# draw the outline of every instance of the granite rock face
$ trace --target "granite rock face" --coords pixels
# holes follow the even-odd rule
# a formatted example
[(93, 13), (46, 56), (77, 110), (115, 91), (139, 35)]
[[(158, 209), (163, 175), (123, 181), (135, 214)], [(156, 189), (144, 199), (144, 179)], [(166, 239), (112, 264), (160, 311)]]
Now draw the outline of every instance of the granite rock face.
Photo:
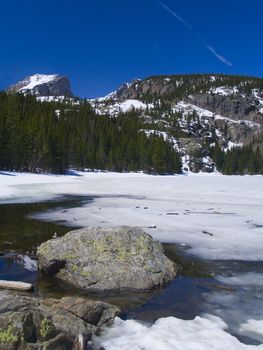
[(72, 350), (74, 344), (81, 335), (85, 342), (90, 339), (93, 334), (98, 335), (102, 327), (111, 324), (114, 318), (121, 311), (116, 307), (105, 302), (93, 301), (88, 299), (72, 297), (65, 297), (61, 299), (44, 299), (6, 291), (0, 293), (0, 350), (21, 350), (25, 349), (32, 350), (42, 349), (49, 350)]
[(176, 265), (166, 257), (163, 253), (162, 245), (147, 234), (140, 228), (136, 227), (120, 227), (110, 228), (92, 227), (72, 231), (60, 238), (52, 239), (40, 245), (37, 252), (39, 263), (39, 269), (48, 273), (52, 270), (52, 266), (62, 266), (55, 274), (57, 277), (78, 287), (90, 290), (100, 291), (111, 290), (146, 290), (163, 285), (172, 280), (176, 274)]
[(244, 119), (257, 121), (258, 117), (259, 117), (256, 105), (254, 100), (251, 96), (247, 96), (239, 94), (236, 94), (233, 98), (233, 95), (227, 96), (223, 96), (216, 94), (206, 93), (201, 94), (197, 94), (193, 95), (189, 98), (189, 101), (199, 107), (207, 109), (216, 114), (222, 115), (227, 118), (230, 118), (234, 120), (239, 120)]

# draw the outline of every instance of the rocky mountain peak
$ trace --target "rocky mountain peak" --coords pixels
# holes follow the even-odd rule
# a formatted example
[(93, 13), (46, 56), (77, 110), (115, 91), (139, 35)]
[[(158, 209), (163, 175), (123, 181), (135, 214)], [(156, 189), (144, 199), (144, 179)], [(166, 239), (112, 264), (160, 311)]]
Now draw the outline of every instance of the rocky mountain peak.
[(73, 97), (73, 94), (71, 90), (69, 80), (66, 76), (62, 76), (57, 74), (48, 75), (42, 74), (34, 74), (36, 75), (29, 76), (8, 88), (7, 91), (16, 93), (18, 92), (26, 94), (32, 94), (38, 96), (58, 96)]

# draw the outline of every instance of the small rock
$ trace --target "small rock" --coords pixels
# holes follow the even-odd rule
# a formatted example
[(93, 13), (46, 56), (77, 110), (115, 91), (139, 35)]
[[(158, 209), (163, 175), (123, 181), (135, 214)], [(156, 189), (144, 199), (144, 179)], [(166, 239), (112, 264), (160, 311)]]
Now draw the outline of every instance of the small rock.
[(207, 231), (203, 230), (202, 233), (210, 236), (215, 236), (213, 234)]

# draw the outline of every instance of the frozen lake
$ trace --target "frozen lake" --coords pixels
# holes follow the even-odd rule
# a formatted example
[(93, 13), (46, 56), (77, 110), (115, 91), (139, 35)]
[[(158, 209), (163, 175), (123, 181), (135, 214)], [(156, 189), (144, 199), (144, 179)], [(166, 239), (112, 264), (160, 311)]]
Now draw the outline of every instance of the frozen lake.
[[(199, 290), (202, 303), (199, 316), (191, 319), (173, 311), (169, 318), (169, 304), (172, 310), (180, 294), (180, 281), (163, 291), (162, 295), (145, 304), (144, 311), (128, 311), (127, 320), (117, 319), (113, 327), (97, 340), (107, 349), (211, 349), (212, 345), (216, 349), (262, 349), (263, 335), (263, 254), (262, 250), (263, 244), (263, 176), (248, 176), (244, 177), (213, 175), (169, 176), (150, 176), (141, 174), (91, 173), (80, 173), (70, 176), (60, 176), (1, 173), (0, 178), (0, 187), (1, 203), (37, 202), (56, 198), (63, 195), (88, 196), (94, 198), (77, 206), (60, 207), (32, 213), (33, 217), (49, 222), (63, 222), (71, 226), (83, 226), (98, 225), (103, 226), (126, 225), (141, 226), (154, 237), (165, 243), (176, 243), (179, 250), (189, 259), (198, 259), (208, 266), (213, 277), (210, 282), (216, 284)], [(153, 317), (147, 319), (147, 310), (161, 317), (153, 324)], [(191, 292), (185, 300), (185, 305), (191, 305)], [(191, 285), (199, 283), (196, 275)], [(200, 285), (205, 282), (199, 277)], [(135, 315), (138, 320), (130, 320)]]

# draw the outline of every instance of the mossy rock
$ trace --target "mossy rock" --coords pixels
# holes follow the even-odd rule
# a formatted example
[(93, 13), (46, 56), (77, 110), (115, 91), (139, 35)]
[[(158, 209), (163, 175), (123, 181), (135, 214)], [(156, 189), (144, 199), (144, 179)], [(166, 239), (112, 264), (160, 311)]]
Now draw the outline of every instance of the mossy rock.
[(86, 298), (66, 297), (59, 299), (43, 299), (32, 296), (26, 296), (22, 294), (4, 291), (0, 291), (0, 350), (72, 350), (74, 343), (81, 333), (85, 340), (89, 340), (93, 334), (99, 334), (102, 327), (111, 324), (116, 315), (120, 313), (118, 308), (105, 302), (95, 301)]
[(53, 239), (41, 244), (37, 252), (40, 270), (47, 272), (51, 270), (51, 266), (56, 262), (57, 267), (61, 262), (61, 267), (56, 274), (57, 277), (78, 287), (90, 290), (100, 291), (111, 290), (148, 290), (165, 284), (172, 280), (176, 275), (177, 269), (176, 265), (164, 255), (161, 243), (155, 240), (148, 234), (138, 227), (131, 227), (123, 226), (106, 228), (96, 227), (87, 228), (71, 231), (64, 236), (59, 238)]

